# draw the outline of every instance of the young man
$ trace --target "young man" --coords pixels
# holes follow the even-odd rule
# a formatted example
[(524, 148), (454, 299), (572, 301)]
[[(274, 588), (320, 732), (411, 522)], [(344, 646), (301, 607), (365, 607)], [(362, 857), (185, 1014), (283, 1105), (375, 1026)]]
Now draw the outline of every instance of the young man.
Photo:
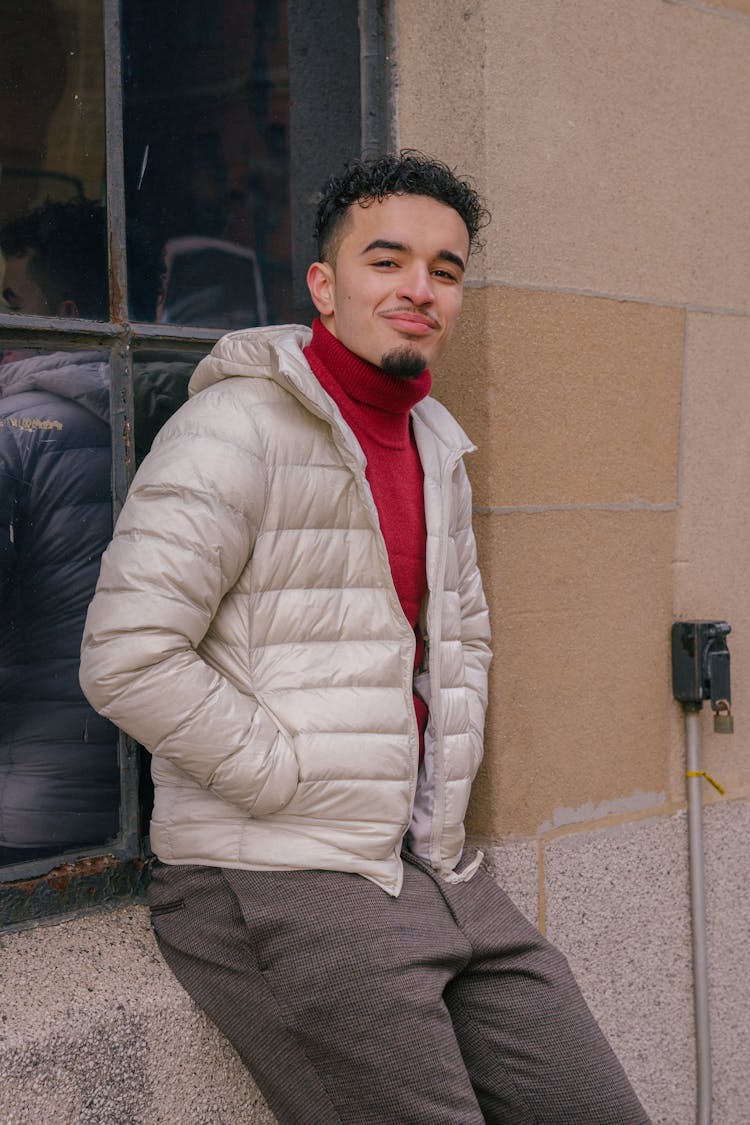
[(84, 640), (82, 683), (93, 704), (152, 751), (156, 796), (151, 839), (158, 858), (151, 887), (152, 917), (162, 952), (178, 978), (236, 1046), (280, 1122), (477, 1125), (481, 1122), (638, 1125), (648, 1120), (557, 951), (521, 916), (464, 845), (463, 817), (482, 752), (489, 632), (471, 527), (471, 498), (461, 456), (473, 447), (430, 392), (429, 364), (441, 356), (461, 311), (463, 271), (485, 214), (474, 191), (443, 165), (411, 153), (353, 165), (326, 186), (318, 211), (319, 258), (307, 278), (320, 318), (314, 325), (230, 333), (195, 370), (192, 400), (166, 425), (135, 481), (103, 565)]

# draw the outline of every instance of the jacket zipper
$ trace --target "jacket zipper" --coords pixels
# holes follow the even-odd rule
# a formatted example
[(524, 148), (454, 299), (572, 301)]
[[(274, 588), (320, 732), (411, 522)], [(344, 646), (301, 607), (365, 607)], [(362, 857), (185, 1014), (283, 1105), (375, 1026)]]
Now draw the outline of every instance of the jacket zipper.
[(432, 720), (435, 732), (435, 744), (433, 770), (433, 813), (429, 849), (431, 863), (436, 870), (440, 869), (441, 857), (440, 843), (444, 824), (445, 794), (445, 753), (442, 697), (440, 688), (442, 617), (446, 562), (448, 545), (448, 521), (451, 492), (450, 481), (462, 454), (460, 450), (453, 453), (444, 464), (441, 482), (441, 512), (440, 545), (436, 585), (430, 596), (430, 604), (435, 606), (432, 627), (428, 631), (438, 638), (438, 643), (432, 649), (429, 669), (430, 683), (430, 701)]
[[(410, 670), (407, 683), (401, 682), (406, 689), (405, 701), (412, 731), (412, 760), (413, 768), (409, 818), (410, 823), (415, 799), (419, 757), (419, 735), (413, 703), (413, 668), (416, 649), (416, 639), (401, 606), (395, 587), (377, 510), (365, 473), (347, 439), (347, 435), (333, 412), (327, 412), (314, 403), (287, 373), (279, 370), (279, 374), (286, 376), (287, 383), (309, 411), (323, 420), (330, 426), (334, 442), (354, 476), (361, 502), (367, 512), (375, 535), (381, 568), (387, 579), (387, 586), (392, 612), (404, 625), (404, 639), (410, 649)], [(408, 831), (408, 823), (404, 835)]]
[[(436, 586), (430, 589), (428, 576), (428, 604), (431, 612), (433, 605), (437, 628), (428, 628), (425, 643), (430, 654), (428, 668), (430, 683), (430, 716), (435, 729), (435, 772), (433, 780), (433, 820), (430, 836), (430, 855), (437, 868), (440, 862), (440, 838), (442, 834), (444, 815), (444, 757), (442, 701), (439, 688), (440, 643), (430, 647), (429, 634), (439, 637), (442, 620), (442, 604), (448, 540), (449, 485), (455, 468), (467, 450), (463, 447), (451, 450), (442, 467), (440, 546)], [(408, 623), (397, 597), (376, 507), (364, 473), (335, 414), (315, 403), (286, 371), (277, 366), (277, 371), (288, 387), (310, 412), (330, 425), (335, 443), (354, 475), (360, 497), (369, 515), (376, 537), (381, 564), (387, 577), (391, 603), (395, 603), (396, 613), (408, 628)], [(402, 836), (402, 841), (410, 827), (416, 795), (419, 748), (419, 735), (413, 705), (413, 673), (409, 676), (407, 706), (412, 729), (414, 774), (412, 781), (408, 823)], [(436, 445), (438, 439), (428, 422), (418, 418), (419, 422), (428, 432)], [(411, 628), (411, 663), (413, 668), (416, 641)], [(431, 613), (427, 617), (429, 627)]]

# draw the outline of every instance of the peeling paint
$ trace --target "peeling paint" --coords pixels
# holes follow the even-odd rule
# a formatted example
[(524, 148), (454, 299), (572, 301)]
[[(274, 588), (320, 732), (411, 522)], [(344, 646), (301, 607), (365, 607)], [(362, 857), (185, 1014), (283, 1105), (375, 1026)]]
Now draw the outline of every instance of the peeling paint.
[(666, 803), (666, 794), (662, 792), (646, 792), (637, 789), (632, 795), (603, 801), (596, 805), (591, 800), (576, 808), (560, 806), (554, 810), (552, 822), (546, 820), (537, 828), (537, 835), (542, 835), (550, 831), (574, 824), (600, 821), (612, 816), (639, 814), (664, 807)]
[(119, 260), (119, 248), (114, 232), (110, 232), (109, 245), (109, 277), (111, 312), (113, 322), (122, 324), (127, 320), (127, 314), (125, 295), (120, 281)]
[(148, 879), (148, 861), (140, 858), (124, 859), (111, 854), (101, 856), (87, 857), (61, 864), (42, 875), (21, 880), (0, 882), (0, 926), (12, 927), (29, 924), (42, 918), (74, 914), (117, 900), (142, 898)]

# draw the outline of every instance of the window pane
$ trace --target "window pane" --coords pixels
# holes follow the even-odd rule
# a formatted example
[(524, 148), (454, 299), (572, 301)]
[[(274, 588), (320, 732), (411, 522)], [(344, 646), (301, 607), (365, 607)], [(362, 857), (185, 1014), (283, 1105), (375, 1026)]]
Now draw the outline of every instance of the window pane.
[(136, 467), (140, 464), (150, 448), (155, 436), (170, 416), (187, 400), (189, 379), (203, 355), (210, 349), (210, 345), (206, 345), (205, 351), (188, 351), (162, 347), (138, 348), (133, 353), (133, 384)]
[[(244, 0), (194, 0), (187, 5), (177, 0), (125, 0), (122, 7), (126, 210), (131, 237), (157, 242), (163, 249), (167, 280), (158, 320), (168, 323), (218, 327), (242, 327), (289, 319), (292, 311), (290, 235), (287, 4)], [(136, 319), (143, 319), (135, 302), (139, 278), (138, 263), (129, 260), (130, 313)]]
[(119, 822), (119, 778), (116, 729), (89, 707), (78, 685), (79, 651), (86, 611), (98, 576), (100, 557), (112, 534), (108, 353), (92, 351), (3, 351), (0, 347), (0, 865), (85, 846), (102, 844), (117, 833)]
[[(28, 4), (0, 0), (4, 59), (0, 74), (3, 111), (0, 117), (0, 228), (6, 231), (0, 243), (8, 276), (3, 280), (3, 307), (33, 315), (81, 316), (92, 319), (108, 319), (108, 298), (104, 212), (104, 102), (101, 0), (38, 0)], [(86, 200), (96, 201), (91, 222), (83, 218)], [(24, 226), (23, 217), (35, 210), (36, 216)]]
[(340, 0), (289, 0), (290, 113), (292, 206), (292, 227), (295, 322), (307, 323), (315, 314), (306, 285), (307, 268), (317, 253), (313, 232), (313, 218), (317, 194), (327, 178), (360, 152), (361, 116), (359, 4)]
[[(109, 409), (110, 372), (108, 352), (89, 350), (45, 351), (4, 347), (0, 344), (0, 867), (110, 842), (119, 830), (120, 780), (116, 728), (92, 711), (78, 685), (79, 650), (86, 612), (98, 575), (100, 557), (112, 534), (111, 465)], [(141, 462), (163, 422), (186, 400), (188, 380), (203, 353), (154, 347), (134, 350), (133, 375), (136, 461)], [(148, 755), (143, 756), (141, 800), (147, 824), (150, 803)]]

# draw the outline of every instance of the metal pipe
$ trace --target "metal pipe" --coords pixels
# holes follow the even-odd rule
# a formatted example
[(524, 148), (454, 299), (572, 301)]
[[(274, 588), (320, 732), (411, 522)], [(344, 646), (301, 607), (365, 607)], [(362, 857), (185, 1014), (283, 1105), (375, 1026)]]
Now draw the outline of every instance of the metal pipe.
[(686, 743), (688, 836), (691, 914), (694, 1010), (696, 1049), (696, 1125), (711, 1125), (712, 1081), (710, 1025), (708, 986), (708, 966), (706, 924), (702, 811), (702, 778), (699, 774), (701, 769), (701, 710), (697, 707), (684, 706)]

